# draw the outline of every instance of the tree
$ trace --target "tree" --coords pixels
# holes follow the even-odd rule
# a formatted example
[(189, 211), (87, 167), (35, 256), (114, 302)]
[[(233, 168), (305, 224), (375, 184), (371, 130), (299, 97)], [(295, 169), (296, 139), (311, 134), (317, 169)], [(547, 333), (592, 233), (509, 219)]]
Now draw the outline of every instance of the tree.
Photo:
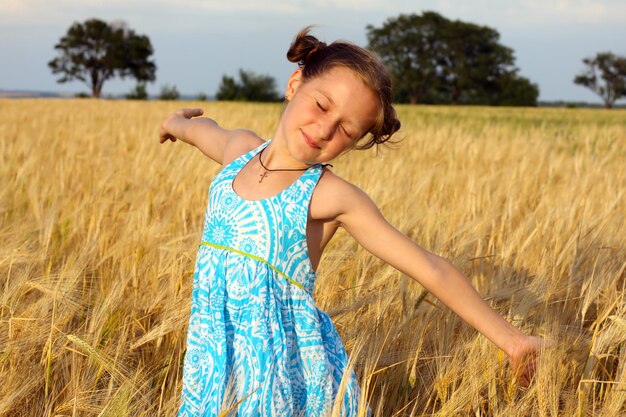
[(167, 84), (161, 87), (161, 91), (159, 97), (160, 100), (178, 100), (180, 96), (180, 95), (175, 85), (171, 85)]
[(574, 79), (574, 83), (588, 88), (601, 97), (606, 108), (611, 108), (616, 100), (626, 96), (626, 57), (617, 56), (610, 52), (597, 53), (594, 58), (586, 58), (582, 60), (587, 67), (584, 72), (578, 75)]
[(510, 106), (536, 106), (539, 93), (539, 88), (537, 84), (531, 82), (526, 78), (518, 76), (514, 73), (502, 75), (498, 81), (498, 92), (492, 99), (491, 103), (495, 105)]
[(148, 98), (148, 94), (146, 88), (146, 83), (144, 82), (138, 82), (134, 88), (127, 94), (125, 95), (126, 99), (137, 100), (147, 100)]
[(111, 78), (118, 76), (122, 78), (129, 77), (135, 78), (139, 82), (155, 81), (156, 64), (148, 58), (154, 53), (149, 38), (144, 35), (138, 35), (127, 27), (125, 22), (120, 21), (109, 24), (101, 20), (93, 18), (81, 23), (74, 23), (55, 47), (59, 52), (59, 56), (52, 60), (48, 64), (54, 74), (62, 74), (62, 78), (56, 81), (63, 83), (74, 80), (80, 80), (87, 84), (91, 89), (93, 97), (100, 97), (104, 82)]
[(408, 15), (402, 14), (395, 18), (390, 18), (379, 28), (367, 25), (368, 47), (379, 55), (388, 67), (393, 77), (396, 102), (435, 103), (500, 104), (505, 102), (509, 105), (535, 105), (539, 88), (526, 79), (517, 75), (517, 69), (514, 65), (513, 50), (499, 43), (499, 33), (494, 29), (456, 20), (452, 21), (435, 12), (427, 11), (420, 15), (412, 14)]
[(260, 102), (279, 101), (279, 96), (275, 88), (276, 83), (273, 77), (266, 75), (258, 75), (251, 71), (239, 69), (239, 83), (232, 77), (224, 75), (218, 89), (216, 96), (216, 100), (249, 101), (256, 101)]

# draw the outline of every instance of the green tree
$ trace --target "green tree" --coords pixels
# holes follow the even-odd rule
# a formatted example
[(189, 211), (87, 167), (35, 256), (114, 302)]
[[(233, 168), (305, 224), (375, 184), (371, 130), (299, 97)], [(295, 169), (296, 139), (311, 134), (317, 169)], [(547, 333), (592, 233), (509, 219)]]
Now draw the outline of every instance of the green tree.
[(147, 100), (148, 98), (148, 94), (146, 88), (146, 83), (144, 82), (138, 82), (134, 88), (127, 94), (125, 95), (126, 99), (139, 100)]
[(224, 100), (228, 101), (241, 100), (240, 88), (238, 84), (233, 77), (232, 77), (223, 74), (222, 79), (217, 91), (216, 96), (216, 100)]
[(175, 85), (171, 85), (167, 84), (161, 87), (161, 89), (159, 97), (160, 100), (177, 100), (181, 97)]
[(610, 52), (597, 53), (594, 58), (586, 58), (582, 60), (587, 67), (583, 72), (574, 78), (574, 83), (588, 88), (601, 97), (606, 108), (612, 108), (616, 100), (626, 96), (626, 57), (617, 56)]
[(276, 90), (276, 83), (274, 78), (268, 75), (260, 75), (253, 72), (239, 69), (239, 82), (232, 77), (225, 75), (223, 76), (216, 95), (216, 100), (245, 101), (270, 102), (279, 100), (279, 96)]
[(492, 98), (491, 103), (495, 105), (510, 106), (536, 106), (539, 93), (539, 88), (537, 84), (530, 82), (527, 78), (518, 76), (515, 72), (502, 75), (498, 80), (498, 86), (496, 89), (497, 93)]
[(74, 23), (68, 30), (66, 34), (54, 47), (59, 51), (59, 56), (47, 63), (53, 74), (62, 74), (62, 78), (56, 81), (63, 83), (74, 80), (80, 80), (87, 84), (91, 89), (93, 97), (100, 97), (104, 82), (111, 78), (118, 76), (122, 78), (129, 77), (135, 78), (138, 82), (155, 81), (156, 64), (148, 58), (154, 53), (149, 38), (144, 35), (138, 35), (127, 27), (126, 23), (121, 21), (109, 24), (96, 18), (87, 20), (83, 23)]
[(395, 18), (389, 18), (379, 29), (371, 25), (366, 26), (369, 47), (381, 57), (392, 73), (396, 101), (415, 103), (465, 103), (482, 104), (535, 105), (539, 88), (526, 79), (517, 75), (517, 69), (514, 65), (513, 50), (499, 43), (499, 33), (491, 28), (461, 21), (452, 21), (435, 12), (428, 11), (421, 14), (400, 15)]
[(435, 49), (441, 47), (437, 38), (436, 28), (443, 26), (444, 18), (437, 13), (425, 12), (422, 16), (401, 14), (398, 18), (390, 18), (380, 29), (370, 25), (366, 26), (369, 48), (375, 51), (383, 60), (388, 67), (394, 79), (394, 91), (396, 100), (400, 102), (425, 103), (438, 101), (434, 94), (438, 89), (436, 85), (440, 82), (437, 72), (437, 53)]

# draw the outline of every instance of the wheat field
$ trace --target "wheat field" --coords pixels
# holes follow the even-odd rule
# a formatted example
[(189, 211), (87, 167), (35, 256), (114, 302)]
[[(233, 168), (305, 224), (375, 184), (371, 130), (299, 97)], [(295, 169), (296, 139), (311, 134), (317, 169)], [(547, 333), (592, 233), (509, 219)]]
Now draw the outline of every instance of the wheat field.
[[(315, 292), (316, 303), (333, 318), (375, 416), (626, 416), (626, 223), (626, 110), (397, 106), (403, 126), (394, 149), (355, 151), (333, 161), (333, 171), (366, 190), (392, 224), (430, 252), (446, 257), (461, 269), (492, 307), (525, 332), (556, 341), (541, 357), (536, 380), (527, 390), (518, 386), (506, 360), (495, 346), (429, 294), (419, 284), (368, 253), (341, 229), (329, 244), (320, 264)], [(179, 398), (195, 255), (201, 235), (210, 181), (221, 167), (184, 142), (158, 144), (158, 128), (164, 116), (181, 107), (199, 107), (225, 127), (247, 127), (269, 139), (281, 113), (280, 104), (30, 99), (0, 101), (0, 416), (175, 416)]]

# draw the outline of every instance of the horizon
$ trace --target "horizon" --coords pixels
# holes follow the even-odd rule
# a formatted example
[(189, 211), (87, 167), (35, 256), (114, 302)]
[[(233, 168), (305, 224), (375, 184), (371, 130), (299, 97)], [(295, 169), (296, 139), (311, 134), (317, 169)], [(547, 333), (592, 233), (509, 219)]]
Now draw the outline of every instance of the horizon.
[[(0, 88), (0, 99), (45, 99), (49, 98), (56, 99), (82, 99), (113, 100), (138, 100), (136, 99), (128, 99), (124, 96), (129, 92), (103, 94), (100, 98), (90, 97), (81, 97), (77, 95), (87, 91), (67, 92), (62, 92), (30, 90), (11, 90)], [(545, 100), (537, 99), (537, 107), (564, 107), (573, 105), (575, 107), (604, 108), (604, 103), (600, 102), (561, 100)], [(454, 104), (414, 103), (416, 104), (393, 102), (394, 105), (440, 106), (499, 107), (511, 107), (509, 106), (500, 106), (484, 104)], [(217, 101), (214, 95), (207, 95), (206, 100), (199, 100), (196, 98), (198, 94), (188, 94), (184, 92), (180, 92), (180, 97), (175, 100), (160, 100), (163, 101)], [(612, 108), (615, 109), (626, 109), (626, 100), (623, 101), (617, 100)], [(155, 94), (148, 94), (148, 98), (143, 101), (160, 101), (158, 92)], [(513, 106), (516, 107), (530, 107), (528, 106)], [(27, 93), (21, 95), (18, 93)]]

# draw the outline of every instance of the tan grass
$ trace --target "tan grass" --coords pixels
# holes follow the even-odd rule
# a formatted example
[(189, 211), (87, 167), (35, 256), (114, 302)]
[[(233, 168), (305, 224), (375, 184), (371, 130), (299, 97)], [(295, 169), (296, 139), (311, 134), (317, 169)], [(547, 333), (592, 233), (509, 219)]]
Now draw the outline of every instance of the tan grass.
[[(398, 149), (347, 154), (333, 163), (335, 172), (360, 186), (377, 202), (388, 220), (426, 249), (450, 259), (467, 275), (492, 306), (525, 332), (554, 339), (559, 343), (542, 356), (536, 382), (527, 390), (518, 387), (499, 350), (407, 277), (372, 256), (341, 230), (329, 245), (319, 268), (315, 295), (319, 306), (331, 315), (343, 339), (371, 407), (377, 416), (626, 416), (626, 309), (625, 304), (626, 236), (626, 112), (620, 110), (536, 109), (400, 106), (403, 140)], [(280, 105), (29, 99), (0, 101), (0, 416), (175, 415), (179, 398), (194, 260), (202, 228), (209, 183), (220, 167), (183, 142), (158, 144), (158, 126), (167, 113), (183, 106), (199, 106), (226, 127), (248, 127), (269, 138), (281, 111)]]

